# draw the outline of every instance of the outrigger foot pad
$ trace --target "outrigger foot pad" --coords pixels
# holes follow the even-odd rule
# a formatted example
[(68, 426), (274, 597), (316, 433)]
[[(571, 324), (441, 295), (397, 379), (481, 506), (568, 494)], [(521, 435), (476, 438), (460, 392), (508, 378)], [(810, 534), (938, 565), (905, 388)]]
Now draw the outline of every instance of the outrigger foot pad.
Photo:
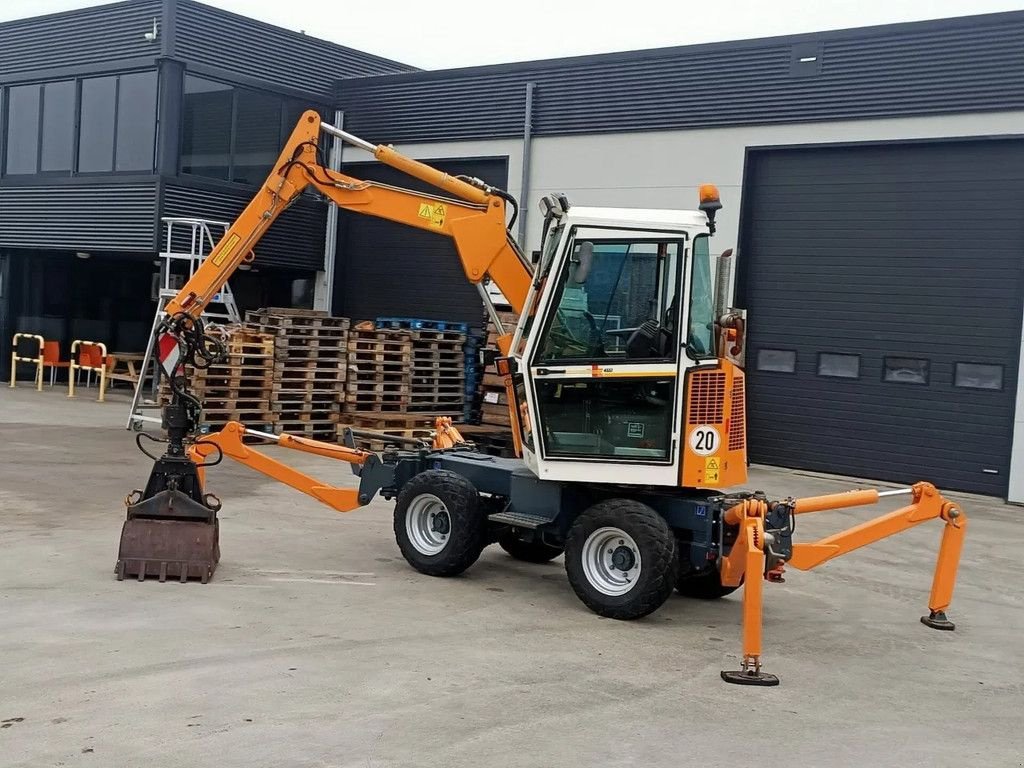
[(951, 631), (955, 630), (955, 624), (948, 619), (944, 611), (931, 611), (929, 616), (922, 616), (920, 620), (922, 624), (934, 629), (940, 630)]
[(735, 671), (721, 671), (721, 677), (725, 682), (739, 685), (762, 686), (775, 686), (779, 685), (779, 678), (774, 675), (752, 670), (737, 670)]

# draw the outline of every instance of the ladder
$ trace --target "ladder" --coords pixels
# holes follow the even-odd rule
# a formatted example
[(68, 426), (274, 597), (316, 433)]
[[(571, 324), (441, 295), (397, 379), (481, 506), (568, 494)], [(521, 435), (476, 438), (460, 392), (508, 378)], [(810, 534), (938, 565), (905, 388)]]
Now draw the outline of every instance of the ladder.
[[(161, 260), (156, 310), (138, 380), (135, 386), (126, 428), (140, 432), (146, 423), (161, 424), (160, 407), (157, 396), (162, 371), (154, 356), (157, 330), (164, 317), (166, 305), (193, 275), (229, 228), (229, 223), (198, 218), (176, 217), (163, 217), (164, 231), (164, 249), (159, 255)], [(241, 318), (230, 286), (226, 282), (220, 292), (214, 295), (204, 312), (204, 319), (215, 324), (239, 324)], [(144, 395), (146, 388), (146, 372), (153, 369), (148, 401)]]

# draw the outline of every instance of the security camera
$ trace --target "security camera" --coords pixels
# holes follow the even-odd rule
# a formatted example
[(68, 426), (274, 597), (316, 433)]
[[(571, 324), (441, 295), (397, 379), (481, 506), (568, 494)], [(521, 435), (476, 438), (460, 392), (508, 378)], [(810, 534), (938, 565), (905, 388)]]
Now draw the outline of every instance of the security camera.
[(144, 39), (149, 42), (154, 42), (158, 37), (158, 26), (157, 21), (154, 17), (152, 29), (144, 33)]

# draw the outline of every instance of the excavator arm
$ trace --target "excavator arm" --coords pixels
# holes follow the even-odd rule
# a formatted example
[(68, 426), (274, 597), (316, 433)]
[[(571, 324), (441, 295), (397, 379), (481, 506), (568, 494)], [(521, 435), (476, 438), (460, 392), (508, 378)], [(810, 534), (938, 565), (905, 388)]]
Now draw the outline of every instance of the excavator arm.
[[(322, 122), (315, 110), (303, 113), (266, 181), (199, 268), (166, 307), (166, 317), (158, 342), (159, 359), (166, 375), (173, 376), (181, 364), (208, 349), (198, 334), (189, 332), (195, 328), (204, 309), (242, 263), (252, 259), (253, 248), (276, 219), (310, 187), (343, 209), (386, 219), (451, 238), (468, 280), (478, 285), (491, 278), (517, 312), (523, 307), (532, 276), (530, 267), (507, 230), (506, 194), (477, 180), (462, 180), (405, 156), (388, 146), (374, 145)], [(320, 161), (322, 132), (332, 135), (372, 153), (377, 160), (434, 186), (449, 196), (428, 194), (361, 180), (325, 168)], [(505, 334), (498, 342), (505, 352), (512, 338)]]
[[(222, 357), (219, 339), (204, 332), (202, 312), (240, 266), (253, 258), (253, 249), (274, 221), (310, 188), (342, 208), (400, 223), (451, 238), (468, 280), (479, 286), (486, 305), (491, 306), (482, 282), (491, 279), (518, 312), (524, 306), (532, 278), (531, 268), (508, 232), (506, 202), (515, 204), (511, 196), (476, 179), (457, 178), (405, 156), (388, 146), (374, 145), (323, 122), (315, 110), (303, 113), (266, 181), (182, 289), (168, 303), (157, 333), (157, 355), (171, 388), (171, 402), (163, 408), (162, 421), (168, 437), (162, 457), (148, 453), (143, 446), (144, 433), (137, 435), (138, 447), (155, 461), (147, 486), (126, 498), (127, 518), (122, 533), (117, 566), (119, 579), (127, 575), (209, 579), (219, 558), (217, 513), (220, 501), (203, 491), (205, 467), (218, 463), (226, 456), (303, 492), (340, 511), (348, 511), (366, 503), (355, 491), (321, 482), (247, 446), (242, 438), (254, 432), (234, 421), (215, 434), (197, 435), (203, 403), (188, 391), (185, 364), (206, 368)], [(357, 179), (324, 167), (320, 159), (323, 132), (372, 153), (377, 160), (439, 189), (436, 195)], [(369, 458), (366, 452), (291, 436), (260, 434), (284, 447), (364, 465)], [(438, 419), (435, 447), (444, 448), (463, 441), (450, 419)], [(512, 335), (501, 333), (498, 343), (504, 353), (509, 349)]]

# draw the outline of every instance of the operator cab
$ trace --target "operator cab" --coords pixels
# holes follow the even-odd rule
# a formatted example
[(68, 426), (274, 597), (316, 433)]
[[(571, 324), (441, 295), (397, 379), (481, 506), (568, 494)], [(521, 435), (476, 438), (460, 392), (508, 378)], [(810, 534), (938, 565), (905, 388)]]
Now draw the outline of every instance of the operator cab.
[(719, 366), (716, 356), (709, 218), (703, 211), (571, 207), (555, 205), (548, 209), (544, 244), (524, 313), (527, 318), (512, 343), (517, 373), (514, 379), (524, 460), (542, 479), (600, 482), (622, 474), (623, 465), (631, 465), (630, 482), (679, 487), (684, 440), (685, 384), (690, 369)]

